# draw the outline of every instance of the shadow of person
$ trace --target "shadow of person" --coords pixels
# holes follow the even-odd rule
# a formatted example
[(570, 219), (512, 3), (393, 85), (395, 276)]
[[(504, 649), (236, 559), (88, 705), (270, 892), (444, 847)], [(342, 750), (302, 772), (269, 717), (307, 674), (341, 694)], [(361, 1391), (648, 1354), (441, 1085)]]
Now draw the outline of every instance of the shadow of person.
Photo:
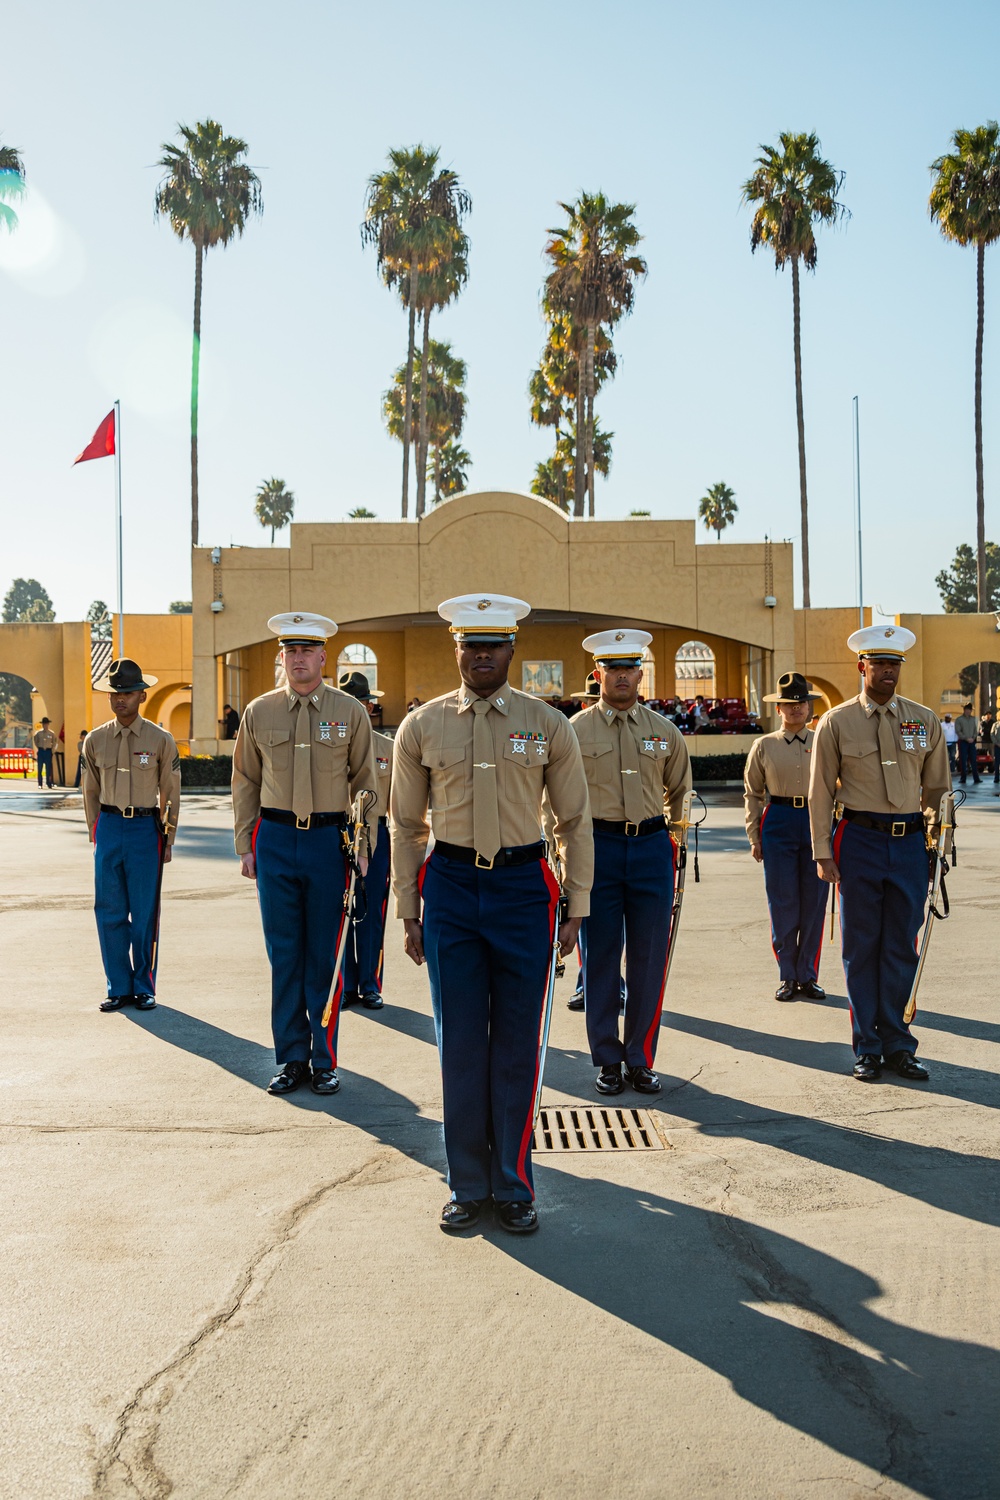
[(543, 1213), (542, 1233), (526, 1242), (495, 1235), (501, 1249), (522, 1266), (720, 1374), (745, 1401), (832, 1450), (935, 1500), (993, 1495), (1000, 1433), (991, 1411), (1000, 1371), (1000, 1356), (995, 1350), (911, 1328), (881, 1316), (874, 1306), (883, 1290), (870, 1276), (829, 1254), (742, 1219), (603, 1180), (567, 1176), (536, 1159), (536, 1180)]
[[(753, 1030), (714, 1019), (672, 1013), (664, 1021), (668, 1028), (707, 1039), (743, 1053), (774, 1058), (803, 1067), (828, 1073), (849, 1075), (854, 1060), (850, 1044), (797, 1038)], [(988, 1108), (1000, 1108), (1000, 1077), (997, 1073), (933, 1059), (930, 1080), (915, 1085), (902, 1082), (888, 1069), (883, 1073), (881, 1083), (907, 1089), (916, 1088), (921, 1095), (934, 1095), (971, 1101)]]

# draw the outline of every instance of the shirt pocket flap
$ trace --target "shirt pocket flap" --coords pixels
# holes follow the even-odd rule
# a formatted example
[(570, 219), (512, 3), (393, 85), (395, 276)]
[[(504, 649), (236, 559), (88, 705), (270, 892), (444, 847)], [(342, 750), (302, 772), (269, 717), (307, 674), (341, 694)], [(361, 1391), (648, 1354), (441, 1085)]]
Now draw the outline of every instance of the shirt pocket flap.
[(444, 768), (459, 764), (466, 758), (468, 751), (468, 746), (442, 746), (428, 752), (424, 764), (433, 767)]
[(592, 742), (588, 743), (581, 743), (580, 748), (582, 756), (586, 759), (592, 759), (610, 753), (613, 747), (608, 743), (599, 743)]
[(290, 730), (272, 729), (266, 732), (263, 742), (270, 746), (275, 746), (284, 744), (288, 742), (290, 738)]
[(859, 759), (864, 757), (877, 755), (879, 751), (878, 743), (873, 744), (869, 741), (864, 741), (847, 736), (841, 740), (841, 756), (853, 759)]
[(117, 739), (106, 744), (99, 757), (99, 764), (104, 768), (114, 768), (118, 766), (119, 744)]

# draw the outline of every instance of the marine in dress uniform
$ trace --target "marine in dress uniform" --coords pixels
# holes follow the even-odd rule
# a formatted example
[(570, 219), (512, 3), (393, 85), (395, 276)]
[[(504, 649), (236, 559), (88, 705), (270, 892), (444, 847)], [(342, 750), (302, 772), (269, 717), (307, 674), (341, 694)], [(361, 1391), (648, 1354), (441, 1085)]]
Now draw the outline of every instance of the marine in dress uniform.
[(37, 774), (38, 786), (42, 787), (44, 774), (48, 789), (53, 789), (53, 753), (58, 743), (57, 736), (51, 730), (49, 717), (42, 717), (40, 730), (32, 737), (36, 752)]
[[(684, 795), (692, 789), (690, 760), (683, 737), (671, 722), (637, 701), (643, 651), (652, 638), (645, 630), (619, 629), (597, 633), (584, 639), (584, 649), (593, 653), (601, 678), (601, 698), (570, 721), (579, 740), (589, 789), (594, 835), (594, 879), (590, 913), (583, 925), (584, 988), (587, 1031), (593, 1063), (600, 1069), (595, 1085), (601, 1094), (619, 1094), (627, 1081), (640, 1093), (658, 1093), (661, 1084), (653, 1069), (662, 1010), (675, 875), (675, 853), (667, 822), (681, 817)], [(621, 956), (624, 932), (626, 997), (623, 1036), (619, 1035)]]
[[(365, 881), (366, 908), (361, 922), (350, 924), (344, 958), (344, 1006), (360, 1002), (366, 1009), (377, 1010), (383, 1006), (382, 987), (385, 925), (390, 882), (390, 838), (388, 824), (389, 795), (392, 769), (393, 741), (390, 736), (373, 730), (379, 808), (377, 840), (374, 844)], [(363, 703), (384, 695), (379, 690), (372, 690), (363, 672), (344, 673), (339, 680), (339, 689)]]
[(772, 948), (779, 967), (779, 984), (774, 998), (788, 1002), (800, 993), (811, 999), (825, 999), (825, 992), (817, 982), (828, 888), (818, 875), (813, 857), (808, 807), (809, 774), (814, 733), (808, 726), (815, 698), (804, 675), (792, 671), (779, 677), (778, 691), (763, 700), (777, 704), (783, 728), (755, 740), (748, 756), (744, 776), (746, 828), (754, 859), (762, 863), (771, 926)]
[[(543, 790), (551, 804), (568, 914), (558, 931), (561, 954), (571, 951), (588, 904), (592, 872), (592, 840), (586, 781), (576, 738), (566, 717), (543, 701), (510, 688), (507, 679), (519, 619), (530, 611), (528, 603), (493, 593), (446, 600), (438, 609), (454, 634), (461, 683), (457, 690), (416, 708), (404, 719), (395, 741), (391, 803), (394, 889), (397, 913), (405, 921), (405, 950), (414, 961), (428, 966), (443, 1085), (444, 1136), (452, 1198), (442, 1211), (441, 1228), (450, 1231), (471, 1228), (492, 1196), (502, 1228), (524, 1234), (537, 1228), (531, 1161), (533, 1106), (539, 1060), (540, 1022), (558, 916), (559, 889), (546, 860), (540, 822)], [(430, 832), (436, 843), (425, 862)]]
[[(929, 1073), (915, 1058), (917, 1043), (903, 1017), (917, 963), (916, 941), (924, 919), (929, 869), (924, 810), (930, 810), (930, 832), (936, 836), (941, 798), (952, 789), (942, 725), (930, 708), (900, 696), (896, 689), (905, 655), (917, 638), (903, 627), (871, 626), (853, 633), (846, 644), (857, 653), (864, 686), (858, 696), (828, 711), (819, 722), (813, 746), (809, 798), (814, 856), (823, 880), (840, 883), (843, 959), (851, 1008), (856, 1079), (877, 1080), (883, 1063), (907, 1079), (927, 1079)], [(831, 838), (831, 820), (838, 800), (843, 810)]]
[(115, 718), (89, 732), (83, 743), (82, 800), (95, 855), (95, 911), (108, 994), (99, 1009), (112, 1012), (130, 1003), (145, 1011), (154, 1008), (162, 866), (172, 858), (180, 801), (180, 759), (172, 736), (140, 715), (139, 708), (157, 677), (142, 673), (136, 662), (124, 658), (111, 661), (106, 677), (94, 686), (94, 692), (107, 692)]
[[(350, 871), (343, 847), (351, 803), (361, 789), (376, 792), (377, 776), (370, 718), (362, 703), (322, 682), (326, 642), (339, 628), (332, 620), (315, 614), (291, 613), (271, 617), (267, 626), (279, 637), (287, 686), (265, 693), (248, 704), (234, 746), (232, 785), (236, 850), (245, 876), (256, 879), (265, 942), (272, 971), (272, 1029), (278, 1070), (267, 1091), (287, 1095), (308, 1077), (314, 1093), (331, 1094), (338, 1092), (337, 1040), (344, 985), (341, 971), (328, 1025), (321, 1024), (333, 977)], [(365, 817), (373, 839), (378, 807), (375, 802)]]

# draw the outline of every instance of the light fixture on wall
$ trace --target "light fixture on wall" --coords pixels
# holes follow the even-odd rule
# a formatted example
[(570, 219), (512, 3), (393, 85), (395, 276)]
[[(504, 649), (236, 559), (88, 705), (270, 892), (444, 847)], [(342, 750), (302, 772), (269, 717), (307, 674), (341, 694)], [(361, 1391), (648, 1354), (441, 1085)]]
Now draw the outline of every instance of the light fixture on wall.
[(767, 594), (764, 598), (763, 602), (765, 607), (771, 609), (775, 608), (777, 604), (777, 600), (775, 596), (771, 594)]
[(225, 607), (224, 600), (217, 598), (211, 601), (210, 608), (213, 613), (221, 613)]
[(216, 546), (211, 549), (211, 553), (210, 555), (212, 564), (217, 567), (221, 562), (221, 556), (222, 550), (220, 546)]

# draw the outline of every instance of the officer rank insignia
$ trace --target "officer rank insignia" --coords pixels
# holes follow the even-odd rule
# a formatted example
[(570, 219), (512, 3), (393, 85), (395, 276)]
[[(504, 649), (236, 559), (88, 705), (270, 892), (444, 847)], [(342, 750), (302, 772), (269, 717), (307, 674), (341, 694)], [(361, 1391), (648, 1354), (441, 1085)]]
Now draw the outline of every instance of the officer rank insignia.
[(533, 748), (537, 756), (543, 756), (548, 742), (546, 735), (524, 731), (512, 733), (509, 737), (512, 745), (512, 753), (528, 756), (529, 748)]
[(900, 724), (900, 734), (902, 738), (904, 748), (912, 751), (915, 747), (915, 741), (921, 749), (926, 749), (928, 745), (927, 726), (921, 721), (905, 721)]
[(347, 723), (340, 721), (324, 721), (320, 720), (318, 725), (319, 729), (319, 737), (321, 741), (331, 741), (333, 731), (336, 731), (338, 738), (343, 739), (346, 737), (347, 727)]

